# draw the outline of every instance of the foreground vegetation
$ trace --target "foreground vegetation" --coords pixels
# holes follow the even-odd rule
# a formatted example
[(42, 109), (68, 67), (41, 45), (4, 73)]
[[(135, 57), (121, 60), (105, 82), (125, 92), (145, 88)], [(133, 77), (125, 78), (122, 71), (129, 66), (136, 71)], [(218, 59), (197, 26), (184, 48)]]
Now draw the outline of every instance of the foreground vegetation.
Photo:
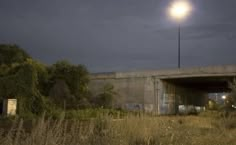
[[(89, 73), (86, 67), (80, 64), (76, 65), (72, 64), (67, 61), (63, 60), (58, 61), (51, 65), (45, 65), (38, 61), (33, 59), (30, 55), (17, 45), (4, 44), (0, 44), (0, 104), (5, 99), (17, 99), (17, 114), (23, 117), (36, 117), (42, 115), (43, 112), (47, 112), (47, 116), (48, 115), (56, 116), (54, 115), (63, 112), (61, 111), (68, 110), (73, 112), (73, 110), (93, 108), (112, 108), (112, 96), (117, 93), (113, 91), (113, 86), (108, 84), (104, 86), (100, 92), (102, 93), (94, 94), (89, 89)], [(1, 105), (0, 108), (1, 111)]]
[(0, 132), (0, 141), (2, 145), (232, 145), (236, 144), (236, 118), (231, 117), (227, 118), (221, 117), (220, 119), (218, 115), (213, 115), (209, 116), (209, 114), (197, 116), (164, 116), (154, 117), (142, 115), (136, 116), (132, 115), (128, 115), (120, 119), (115, 119), (108, 114), (104, 114), (96, 118), (84, 121), (80, 120), (63, 119), (63, 115), (60, 120), (46, 119), (44, 117), (31, 121), (26, 121), (19, 119), (12, 120), (11, 129), (7, 130), (2, 129)]

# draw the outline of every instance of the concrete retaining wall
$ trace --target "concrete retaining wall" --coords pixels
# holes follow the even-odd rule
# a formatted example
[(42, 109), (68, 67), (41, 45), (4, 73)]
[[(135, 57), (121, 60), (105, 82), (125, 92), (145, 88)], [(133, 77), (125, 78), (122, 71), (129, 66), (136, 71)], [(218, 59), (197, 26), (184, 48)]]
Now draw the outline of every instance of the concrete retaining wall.
[(148, 78), (130, 78), (114, 79), (108, 78), (110, 79), (100, 79), (92, 80), (90, 84), (90, 88), (93, 92), (93, 96), (95, 96), (100, 93), (101, 93), (102, 87), (106, 84), (111, 84), (115, 87), (115, 91), (119, 94), (115, 96), (115, 106), (117, 106), (125, 109), (134, 110), (144, 110), (149, 111), (149, 112), (154, 110), (154, 104), (153, 104), (155, 100), (154, 97), (154, 81), (150, 77)]
[(236, 66), (219, 66), (217, 67), (207, 67), (184, 69), (154, 71), (127, 72), (106, 73), (98, 74), (91, 75), (91, 79), (90, 88), (94, 96), (98, 95), (105, 84), (108, 83), (113, 85), (118, 95), (115, 96), (115, 106), (118, 107), (130, 110), (142, 110), (148, 112), (153, 112), (159, 114), (176, 114), (178, 111), (178, 105), (190, 105), (203, 106), (207, 98), (207, 97), (204, 93), (197, 90), (190, 89), (175, 85), (165, 81), (166, 79), (175, 78), (207, 77), (216, 76), (236, 76)]

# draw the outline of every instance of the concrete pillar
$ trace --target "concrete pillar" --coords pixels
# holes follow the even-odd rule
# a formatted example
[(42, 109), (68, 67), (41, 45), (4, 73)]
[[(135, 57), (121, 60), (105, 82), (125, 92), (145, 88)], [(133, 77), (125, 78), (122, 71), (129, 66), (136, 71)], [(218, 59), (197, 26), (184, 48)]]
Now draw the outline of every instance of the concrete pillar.
[(154, 93), (154, 109), (153, 111), (155, 114), (156, 115), (160, 114), (158, 112), (158, 105), (159, 107), (158, 100), (158, 91), (159, 93), (158, 86), (158, 79), (155, 77), (153, 77), (153, 81), (154, 87), (153, 85)]
[(159, 79), (157, 79), (157, 83), (158, 97), (158, 114), (161, 115), (167, 115), (176, 114), (177, 112), (177, 102), (176, 86), (172, 84), (171, 84)]
[(164, 98), (163, 94), (164, 92), (164, 88), (162, 80), (158, 79), (156, 80), (157, 84), (157, 90), (158, 100), (157, 98), (158, 106), (158, 115), (159, 115), (165, 114), (166, 110), (165, 112), (166, 108), (165, 110)]
[(155, 88), (154, 82), (155, 84), (154, 78), (150, 77), (146, 77), (148, 78), (145, 78), (144, 87), (144, 111), (147, 112), (154, 112), (155, 110), (155, 90), (154, 86)]

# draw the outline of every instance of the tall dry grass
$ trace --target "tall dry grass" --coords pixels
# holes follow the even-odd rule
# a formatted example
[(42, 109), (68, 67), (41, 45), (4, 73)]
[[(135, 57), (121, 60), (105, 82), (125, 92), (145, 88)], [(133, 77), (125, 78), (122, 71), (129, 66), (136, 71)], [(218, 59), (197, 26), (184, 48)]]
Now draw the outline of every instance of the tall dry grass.
[[(227, 127), (227, 124), (236, 124), (236, 118), (230, 118), (226, 119), (197, 116), (187, 116), (183, 117), (179, 116), (166, 117), (168, 116), (157, 117), (153, 117), (142, 115), (137, 117), (130, 115), (122, 119), (114, 119), (107, 115), (103, 115), (95, 119), (85, 121), (73, 120), (67, 120), (62, 118), (58, 120), (47, 119), (43, 118), (35, 120), (29, 123), (22, 120), (17, 120), (13, 121), (12, 126), (8, 131), (0, 130), (0, 144), (3, 145), (232, 145), (236, 144), (236, 126)], [(28, 124), (30, 127), (26, 128)]]

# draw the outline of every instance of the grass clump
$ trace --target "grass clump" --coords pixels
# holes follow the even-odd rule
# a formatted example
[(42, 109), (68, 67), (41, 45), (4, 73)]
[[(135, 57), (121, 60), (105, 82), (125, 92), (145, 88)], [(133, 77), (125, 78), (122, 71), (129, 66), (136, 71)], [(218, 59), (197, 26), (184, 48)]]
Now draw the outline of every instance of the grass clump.
[(228, 118), (226, 119), (222, 118), (222, 120), (210, 117), (196, 116), (168, 116), (154, 117), (143, 115), (137, 116), (132, 114), (119, 118), (115, 118), (108, 113), (104, 113), (92, 119), (83, 120), (77, 119), (67, 119), (63, 115), (58, 119), (52, 119), (44, 117), (29, 121), (24, 120), (17, 118), (12, 120), (10, 129), (0, 129), (0, 141), (2, 145), (171, 145), (232, 145), (236, 144), (236, 140), (235, 136), (236, 132), (235, 123), (235, 118)]

